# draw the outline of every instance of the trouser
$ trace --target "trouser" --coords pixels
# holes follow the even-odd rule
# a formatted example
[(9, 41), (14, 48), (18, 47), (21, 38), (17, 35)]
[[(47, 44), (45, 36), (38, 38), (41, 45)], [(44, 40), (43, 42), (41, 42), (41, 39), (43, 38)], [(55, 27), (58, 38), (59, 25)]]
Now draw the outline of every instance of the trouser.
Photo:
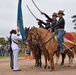
[(64, 44), (63, 46), (64, 41), (63, 37), (65, 32), (63, 31), (65, 30), (58, 30), (58, 36), (57, 37), (60, 48), (60, 53), (64, 53)]
[(11, 49), (10, 54), (10, 66), (12, 70), (13, 68), (13, 51)]
[(18, 54), (19, 50), (13, 50), (14, 61), (13, 66), (13, 70), (18, 70), (19, 69), (18, 66)]
[(1, 48), (0, 51), (0, 57), (2, 55), (1, 52)]

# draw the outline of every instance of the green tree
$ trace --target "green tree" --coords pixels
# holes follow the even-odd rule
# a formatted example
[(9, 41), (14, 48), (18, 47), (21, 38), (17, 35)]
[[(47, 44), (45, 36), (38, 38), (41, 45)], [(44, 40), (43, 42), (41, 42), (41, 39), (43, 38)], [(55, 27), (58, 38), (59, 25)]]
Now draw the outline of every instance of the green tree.
[(0, 37), (0, 43), (4, 45), (5, 44), (7, 43), (4, 37)]

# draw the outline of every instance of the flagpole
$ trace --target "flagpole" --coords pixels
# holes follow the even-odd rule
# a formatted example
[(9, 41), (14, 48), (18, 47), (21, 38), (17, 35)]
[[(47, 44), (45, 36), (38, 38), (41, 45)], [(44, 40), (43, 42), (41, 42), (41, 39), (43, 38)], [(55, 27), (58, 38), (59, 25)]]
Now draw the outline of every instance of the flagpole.
[(25, 37), (24, 30), (23, 21), (22, 8), (21, 9), (22, 0), (19, 0), (18, 4), (18, 8), (17, 17), (17, 26), (20, 30), (20, 34), (21, 32), (23, 42), (25, 43)]

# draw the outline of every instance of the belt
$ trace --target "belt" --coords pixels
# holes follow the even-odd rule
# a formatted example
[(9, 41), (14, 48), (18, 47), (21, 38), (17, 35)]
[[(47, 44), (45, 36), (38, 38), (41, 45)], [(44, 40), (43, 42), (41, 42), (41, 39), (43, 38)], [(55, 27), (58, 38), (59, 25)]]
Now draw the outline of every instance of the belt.
[(63, 29), (57, 29), (60, 30), (65, 30)]

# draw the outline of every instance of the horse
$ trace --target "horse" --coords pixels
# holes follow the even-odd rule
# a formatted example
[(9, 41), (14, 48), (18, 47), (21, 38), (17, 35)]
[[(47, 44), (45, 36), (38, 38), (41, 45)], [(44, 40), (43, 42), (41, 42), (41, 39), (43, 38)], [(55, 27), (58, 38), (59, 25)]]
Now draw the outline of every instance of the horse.
[[(49, 62), (46, 61), (48, 60), (49, 61), (50, 60), (48, 51), (47, 51), (45, 47), (41, 48), (43, 49), (40, 48), (43, 53), (45, 60), (45, 64), (44, 68), (46, 69), (47, 67), (49, 70), (50, 66), (49, 68)], [(32, 45), (36, 46), (35, 42), (31, 41), (32, 43)], [(29, 34), (30, 32), (32, 36), (33, 34), (31, 30), (30, 30), (29, 29)], [(36, 35), (34, 38), (31, 36), (31, 40), (35, 39)], [(37, 46), (36, 49), (38, 48)], [(39, 45), (38, 43), (37, 45)], [(48, 66), (47, 64), (48, 62)]]
[[(74, 52), (76, 55), (76, 44), (72, 49), (73, 51), (72, 52), (68, 50), (64, 52), (66, 53), (64, 54), (67, 54), (69, 58), (69, 65), (67, 66), (74, 66)], [(71, 41), (75, 43), (76, 43), (76, 32), (70, 32), (71, 37)], [(56, 63), (57, 65), (58, 61), (60, 54), (58, 50), (56, 53), (57, 59), (56, 58)], [(69, 35), (68, 39), (70, 37)], [(63, 61), (63, 63), (64, 63), (64, 62)]]
[[(32, 35), (32, 38), (35, 38), (35, 39), (33, 39), (33, 42), (35, 42), (35, 43), (39, 43), (41, 47), (41, 49), (44, 45), (49, 54), (50, 57), (50, 61), (51, 63), (50, 63), (50, 66), (51, 68), (50, 68), (52, 72), (54, 70), (54, 58), (53, 58), (54, 51), (56, 51), (58, 46), (58, 42), (55, 40), (54, 35), (52, 32), (48, 32), (49, 31), (42, 28), (36, 28), (36, 27), (31, 28), (31, 30), (33, 35)], [(67, 42), (65, 42), (65, 43), (69, 48), (72, 48), (75, 45)], [(65, 50), (67, 50), (67, 48), (65, 47)], [(49, 33), (47, 34), (47, 32)], [(45, 36), (45, 35), (47, 35)], [(51, 37), (51, 38), (50, 38)], [(50, 39), (50, 40), (49, 39)], [(49, 41), (48, 40), (49, 40)]]
[(42, 64), (41, 59), (41, 48), (40, 50), (39, 45), (34, 45), (32, 42), (31, 34), (29, 30), (29, 28), (25, 27), (25, 36), (29, 46), (35, 58), (35, 66), (37, 67), (41, 67)]

